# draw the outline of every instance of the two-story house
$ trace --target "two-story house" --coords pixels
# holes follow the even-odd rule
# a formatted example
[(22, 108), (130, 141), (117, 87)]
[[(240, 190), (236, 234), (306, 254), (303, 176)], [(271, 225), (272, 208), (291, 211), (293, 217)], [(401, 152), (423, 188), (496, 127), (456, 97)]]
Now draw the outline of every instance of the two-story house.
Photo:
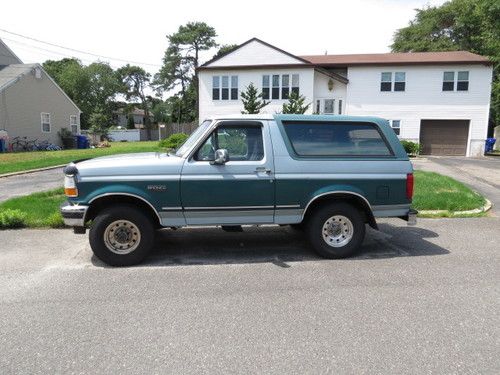
[(299, 92), (310, 105), (307, 113), (316, 113), (342, 115), (364, 115), (377, 116), (387, 119), (400, 138), (422, 143), (424, 154), (483, 156), (488, 123), (492, 74), (492, 65), (486, 57), (463, 51), (442, 52), (296, 56), (255, 38), (253, 38), (226, 54), (209, 61), (198, 68), (199, 84), (199, 112), (201, 121), (212, 115), (240, 113), (243, 109), (241, 94), (250, 83), (254, 84), (270, 104), (262, 109), (261, 113), (280, 113), (291, 91)]

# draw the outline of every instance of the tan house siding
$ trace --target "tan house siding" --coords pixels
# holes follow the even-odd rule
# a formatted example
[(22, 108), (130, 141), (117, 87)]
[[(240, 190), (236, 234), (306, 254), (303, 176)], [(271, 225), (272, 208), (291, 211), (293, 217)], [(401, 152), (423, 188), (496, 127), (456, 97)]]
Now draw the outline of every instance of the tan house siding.
[[(9, 138), (20, 137), (26, 137), (30, 139), (47, 140), (55, 144), (61, 145), (58, 133), (62, 127), (70, 128), (70, 115), (77, 115), (78, 133), (80, 129), (80, 111), (40, 67), (41, 71), (41, 78), (35, 78), (34, 71), (21, 77), (0, 93), (0, 130), (7, 131)], [(42, 132), (41, 113), (49, 113), (51, 124), (50, 132)]]

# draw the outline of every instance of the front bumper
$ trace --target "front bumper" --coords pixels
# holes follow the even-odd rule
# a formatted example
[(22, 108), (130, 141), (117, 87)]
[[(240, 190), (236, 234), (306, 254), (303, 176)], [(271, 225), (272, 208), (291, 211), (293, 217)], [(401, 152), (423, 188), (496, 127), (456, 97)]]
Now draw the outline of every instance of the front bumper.
[(61, 205), (60, 210), (64, 222), (67, 226), (84, 228), (85, 224), (85, 219), (86, 213), (88, 209), (88, 206), (82, 205), (73, 205), (68, 202), (66, 202)]

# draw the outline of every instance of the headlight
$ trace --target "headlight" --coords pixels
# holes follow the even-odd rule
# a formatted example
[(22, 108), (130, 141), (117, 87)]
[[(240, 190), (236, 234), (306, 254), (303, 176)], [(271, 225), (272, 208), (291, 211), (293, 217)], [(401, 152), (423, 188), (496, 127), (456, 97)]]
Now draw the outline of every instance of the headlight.
[(66, 196), (69, 197), (77, 197), (78, 195), (78, 190), (76, 186), (75, 179), (73, 175), (65, 175), (64, 184), (64, 191)]

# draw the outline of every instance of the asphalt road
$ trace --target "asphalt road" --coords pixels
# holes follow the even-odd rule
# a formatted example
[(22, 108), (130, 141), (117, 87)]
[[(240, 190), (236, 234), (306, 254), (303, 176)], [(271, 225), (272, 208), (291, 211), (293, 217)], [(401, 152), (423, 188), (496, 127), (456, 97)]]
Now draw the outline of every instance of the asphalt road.
[(185, 229), (162, 232), (155, 251), (143, 266), (118, 269), (106, 267), (91, 255), (86, 236), (75, 235), (69, 230), (29, 230), (0, 232), (0, 374), (93, 373), (126, 374), (281, 373), (421, 374), (500, 373), (500, 218), (490, 218), (421, 220), (417, 227), (408, 227), (400, 220), (382, 220), (381, 232), (369, 231), (361, 255), (348, 260), (323, 260), (311, 253), (302, 236), (286, 228), (247, 228), (244, 233), (226, 233), (216, 229)]
[(29, 173), (8, 177), (4, 177), (0, 178), (0, 202), (14, 197), (26, 195), (36, 192), (54, 189), (63, 186), (63, 175), (62, 168), (55, 168), (57, 169), (46, 170), (37, 172)]

